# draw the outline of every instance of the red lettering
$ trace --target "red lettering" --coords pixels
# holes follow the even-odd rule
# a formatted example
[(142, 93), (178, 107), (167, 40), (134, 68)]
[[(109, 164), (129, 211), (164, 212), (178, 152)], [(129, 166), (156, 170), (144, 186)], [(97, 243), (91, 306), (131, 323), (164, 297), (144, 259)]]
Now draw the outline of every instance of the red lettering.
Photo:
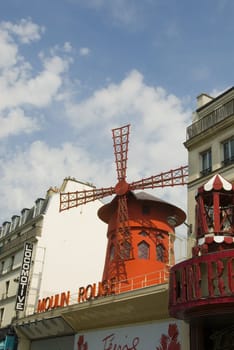
[(194, 274), (193, 267), (194, 266), (190, 265), (186, 267), (187, 287), (187, 300), (193, 300), (194, 298), (194, 284), (195, 278)]
[(108, 282), (109, 281), (105, 280), (103, 281), (102, 282), (102, 296), (104, 296), (108, 295)]
[(78, 303), (85, 301), (85, 288), (84, 287), (80, 287), (78, 293)]
[(186, 274), (185, 269), (182, 269), (181, 272), (181, 283), (182, 295), (181, 295), (183, 303), (184, 301), (185, 303), (187, 299), (186, 294)]
[(102, 340), (104, 344), (103, 350), (136, 350), (140, 340), (140, 338), (138, 337), (133, 338), (132, 340), (125, 344), (119, 344), (115, 342), (115, 333), (113, 333), (102, 339)]
[(234, 277), (233, 264), (233, 260), (234, 258), (229, 258), (227, 263), (228, 271), (228, 282), (229, 290), (232, 292), (230, 293), (234, 293)]
[(68, 293), (63, 292), (61, 295), (60, 307), (64, 307), (65, 303), (67, 307), (69, 305), (70, 297), (70, 291), (66, 292)]
[(93, 295), (93, 288), (91, 284), (90, 284), (86, 287), (85, 292), (85, 299), (89, 301), (90, 300), (92, 299)]
[(40, 312), (48, 311), (50, 309), (54, 309), (58, 307), (62, 307), (65, 305), (69, 305), (70, 297), (70, 291), (69, 291), (66, 293), (64, 292), (59, 295), (60, 294), (56, 294), (55, 296), (48, 297), (38, 301), (37, 310), (38, 314)]
[(52, 296), (52, 300), (51, 307), (52, 309), (57, 308), (59, 303), (59, 294), (56, 294), (53, 298)]
[(45, 311), (48, 311), (51, 307), (51, 297), (47, 297), (45, 300)]
[(38, 302), (37, 311), (38, 313), (41, 312), (45, 311), (45, 299), (40, 300), (39, 298)]
[(199, 264), (195, 264), (194, 266), (195, 272), (195, 290), (196, 296), (197, 298), (201, 298), (201, 273), (200, 266)]
[(222, 296), (226, 295), (225, 294), (225, 285), (224, 281), (222, 277), (224, 270), (224, 265), (222, 261), (220, 260), (218, 260), (217, 263), (217, 271), (218, 285), (219, 291)]
[(207, 265), (208, 282), (208, 288), (209, 296), (214, 296), (214, 278), (215, 280), (213, 273), (213, 271), (212, 262), (208, 262)]

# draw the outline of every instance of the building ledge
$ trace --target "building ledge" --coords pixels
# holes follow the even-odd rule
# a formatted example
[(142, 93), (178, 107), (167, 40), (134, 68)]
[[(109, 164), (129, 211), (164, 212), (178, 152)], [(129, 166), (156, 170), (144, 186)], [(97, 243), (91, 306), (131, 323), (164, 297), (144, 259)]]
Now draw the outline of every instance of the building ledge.
[(51, 326), (51, 335), (49, 324), (46, 328), (46, 322), (52, 324), (51, 321), (56, 318), (60, 318), (59, 322), (63, 322), (68, 326), (62, 334), (67, 335), (83, 330), (96, 329), (104, 327), (108, 327), (127, 324), (145, 322), (151, 320), (156, 320), (164, 318), (169, 318), (168, 311), (168, 283), (163, 284), (147, 287), (134, 291), (103, 297), (93, 300), (60, 308), (19, 319), (14, 320), (13, 324), (16, 329), (29, 339), (38, 339), (46, 336), (41, 333), (43, 328), (47, 337), (54, 336), (55, 329)]

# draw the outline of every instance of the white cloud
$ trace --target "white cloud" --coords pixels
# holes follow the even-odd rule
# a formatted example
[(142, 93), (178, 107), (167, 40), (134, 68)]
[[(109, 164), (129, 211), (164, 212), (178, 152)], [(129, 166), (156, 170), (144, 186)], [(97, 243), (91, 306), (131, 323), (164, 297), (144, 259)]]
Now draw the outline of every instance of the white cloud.
[(110, 120), (117, 116), (119, 117), (130, 113), (134, 113), (133, 109), (139, 94), (140, 96), (143, 77), (139, 72), (133, 70), (119, 85), (115, 84), (111, 84), (106, 88), (101, 89), (97, 91), (89, 98), (78, 104), (67, 103), (67, 107), (68, 115), (73, 123), (74, 126), (78, 126), (77, 121), (79, 121), (79, 127), (86, 126), (93, 123), (97, 124), (104, 120)]
[(28, 44), (33, 41), (38, 40), (41, 38), (41, 34), (45, 31), (45, 28), (38, 25), (32, 22), (30, 18), (28, 19), (21, 19), (17, 24), (10, 22), (2, 22), (0, 26), (3, 30), (8, 32), (18, 37), (21, 42), (25, 44)]
[(17, 74), (11, 77), (13, 79), (10, 81), (8, 80), (9, 76), (6, 71), (2, 76), (0, 80), (0, 87), (1, 91), (0, 100), (0, 109), (2, 110), (6, 108), (20, 106), (24, 104), (30, 104), (36, 107), (42, 107), (48, 105), (52, 100), (58, 91), (62, 84), (62, 74), (67, 70), (68, 61), (58, 56), (45, 59), (44, 64), (44, 68), (37, 76), (26, 79), (18, 76)]
[(142, 74), (135, 70), (128, 74), (126, 78), (122, 80), (119, 84), (110, 84), (105, 88), (98, 90), (90, 97), (77, 104), (70, 101), (66, 104), (68, 117), (71, 121), (74, 127), (83, 128), (89, 126), (96, 127), (102, 124), (107, 125), (107, 128), (115, 126), (117, 120), (118, 123), (125, 123), (129, 121), (133, 124), (140, 125), (153, 139), (161, 140), (168, 137), (168, 131), (179, 129), (182, 131), (187, 121), (188, 115), (183, 109), (182, 102), (176, 96), (168, 94), (165, 90), (159, 87), (148, 86), (144, 81)]
[(71, 52), (72, 50), (72, 46), (70, 42), (65, 42), (63, 47), (65, 52)]
[[(44, 28), (37, 25), (30, 20), (22, 20), (16, 24), (9, 22), (0, 22), (0, 49), (1, 53), (0, 62), (0, 110), (5, 117), (11, 115), (7, 112), (12, 108), (14, 109), (18, 108), (22, 109), (26, 105), (30, 105), (37, 108), (45, 107), (52, 103), (56, 96), (59, 93), (64, 81), (64, 75), (67, 71), (72, 61), (70, 57), (66, 55), (71, 50), (71, 46), (67, 41), (62, 48), (58, 49), (60, 55), (56, 53), (56, 50), (51, 50), (50, 55), (40, 54), (42, 68), (40, 72), (35, 74), (32, 66), (20, 53), (21, 46), (15, 41), (15, 36), (20, 38), (21, 43), (29, 43), (35, 40), (39, 40)], [(9, 133), (2, 132), (2, 136)]]
[(64, 177), (71, 176), (73, 177), (77, 175), (78, 179), (88, 181), (88, 174), (95, 174), (99, 170), (98, 161), (90, 160), (88, 155), (84, 149), (69, 143), (64, 144), (59, 147), (50, 147), (45, 143), (41, 141), (34, 141), (27, 149), (23, 151), (19, 149), (4, 160), (4, 167), (2, 167), (0, 173), (2, 186), (0, 208), (1, 216), (9, 210), (13, 211), (12, 214), (19, 212), (24, 207), (28, 207), (32, 206), (37, 197), (45, 196), (47, 190), (52, 186), (60, 186)]
[(99, 10), (108, 14), (105, 18), (111, 18), (111, 22), (118, 23), (126, 25), (136, 24), (138, 19), (140, 14), (143, 9), (139, 10), (139, 2), (138, 4), (133, 0), (116, 0), (112, 1), (106, 0), (91, 0), (87, 1), (79, 0), (75, 0), (79, 3), (88, 8)]
[(90, 54), (90, 49), (86, 47), (84, 47), (79, 50), (81, 56), (86, 56)]
[(22, 109), (16, 108), (18, 109), (12, 109), (7, 116), (2, 116), (0, 114), (0, 126), (1, 124), (0, 133), (0, 139), (3, 138), (7, 137), (11, 135), (16, 135), (22, 133), (30, 133), (39, 129), (40, 128), (36, 119), (25, 115), (25, 113)]
[(18, 50), (17, 45), (12, 42), (10, 37), (6, 31), (1, 30), (1, 27), (0, 29), (0, 53), (1, 51), (0, 60), (0, 69), (6, 68), (12, 66), (17, 62), (17, 58)]

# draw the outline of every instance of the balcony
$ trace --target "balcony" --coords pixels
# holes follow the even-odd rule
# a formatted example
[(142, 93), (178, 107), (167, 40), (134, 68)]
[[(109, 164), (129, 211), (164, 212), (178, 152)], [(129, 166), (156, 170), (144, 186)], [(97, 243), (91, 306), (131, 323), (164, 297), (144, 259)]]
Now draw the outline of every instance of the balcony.
[(176, 318), (188, 320), (196, 319), (202, 317), (210, 317), (219, 315), (224, 317), (231, 312), (233, 313), (234, 303), (234, 250), (230, 249), (195, 257), (175, 265), (171, 268), (170, 275), (170, 285), (169, 308), (170, 315)]
[(232, 100), (226, 103), (212, 112), (205, 116), (200, 118), (199, 120), (191, 124), (187, 129), (187, 141), (208, 129), (215, 126), (216, 125), (220, 122), (228, 118), (234, 114), (234, 99), (232, 99)]
[(230, 156), (230, 157), (223, 160), (222, 163), (224, 166), (227, 166), (234, 163), (234, 156)]

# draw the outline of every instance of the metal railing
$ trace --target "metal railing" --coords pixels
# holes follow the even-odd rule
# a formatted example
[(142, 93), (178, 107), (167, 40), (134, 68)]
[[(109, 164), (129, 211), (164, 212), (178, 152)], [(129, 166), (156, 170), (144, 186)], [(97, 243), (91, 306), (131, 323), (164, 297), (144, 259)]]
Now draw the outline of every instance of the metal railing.
[(193, 123), (187, 128), (187, 140), (188, 140), (196, 136), (202, 132), (212, 127), (221, 121), (229, 117), (234, 114), (234, 99), (232, 99), (232, 100), (226, 103), (212, 112)]
[(133, 278), (125, 280), (121, 280), (115, 283), (115, 290), (116, 294), (119, 294), (125, 292), (143, 288), (154, 285), (156, 285), (168, 282), (169, 275), (169, 271), (168, 269), (164, 269), (162, 270), (158, 270), (154, 272), (137, 276)]
[[(113, 285), (114, 295), (119, 295), (119, 294), (148, 287), (158, 285), (165, 283), (168, 283), (169, 279), (169, 267), (167, 268), (150, 273), (136, 276), (134, 278), (130, 278), (128, 279), (115, 282), (113, 282)], [(79, 303), (77, 299), (77, 293), (73, 292), (70, 295), (70, 305), (73, 305)]]

